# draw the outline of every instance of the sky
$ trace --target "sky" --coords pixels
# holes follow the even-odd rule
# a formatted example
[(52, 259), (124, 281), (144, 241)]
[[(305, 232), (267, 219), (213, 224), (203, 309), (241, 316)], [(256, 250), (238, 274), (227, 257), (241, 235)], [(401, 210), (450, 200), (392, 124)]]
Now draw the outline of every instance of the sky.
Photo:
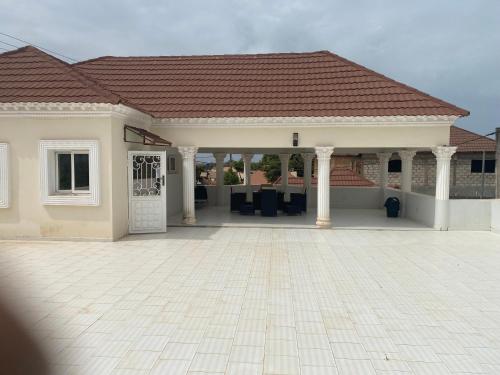
[[(230, 0), (165, 0), (161, 1), (139, 0), (86, 0), (82, 1), (62, 0), (0, 0), (0, 31), (78, 60), (82, 60), (104, 55), (126, 56), (135, 55), (175, 55), (292, 52), (329, 50), (395, 79), (468, 110), (472, 115), (457, 121), (457, 125), (482, 134), (491, 132), (500, 125), (500, 0)], [(0, 35), (0, 48), (13, 49), (5, 43), (22, 46), (22, 42)]]

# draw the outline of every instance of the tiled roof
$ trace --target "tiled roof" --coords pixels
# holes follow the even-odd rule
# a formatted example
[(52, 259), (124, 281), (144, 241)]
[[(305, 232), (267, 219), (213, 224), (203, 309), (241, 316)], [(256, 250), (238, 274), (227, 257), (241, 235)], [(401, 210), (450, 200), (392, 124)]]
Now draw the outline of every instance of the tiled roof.
[(118, 103), (120, 98), (97, 84), (66, 63), (31, 46), (27, 46), (17, 50), (0, 54), (0, 102), (55, 102)]
[[(330, 176), (330, 186), (355, 186), (362, 187), (375, 186), (375, 183), (361, 176), (354, 171), (348, 168), (343, 168), (335, 167), (331, 169)], [(303, 185), (303, 177), (295, 177), (289, 174), (288, 181), (288, 185)], [(317, 186), (317, 178), (313, 177), (311, 182), (313, 186)], [(278, 186), (281, 182), (281, 175), (274, 183)]]
[(251, 185), (257, 185), (268, 184), (269, 182), (265, 175), (265, 172), (261, 170), (253, 170), (255, 171), (251, 171), (251, 176), (250, 181), (251, 179)]
[(484, 151), (489, 152), (495, 152), (496, 148), (496, 141), (492, 139), (472, 132), (455, 126), (451, 126), (450, 131), (450, 146), (457, 146), (457, 152), (480, 152)]
[(113, 92), (155, 117), (174, 118), (241, 117), (352, 116), (435, 115), (449, 115), (466, 116), (469, 112), (416, 90), (327, 51), (318, 52), (242, 55), (131, 57), (118, 57), (106, 56), (72, 65)]

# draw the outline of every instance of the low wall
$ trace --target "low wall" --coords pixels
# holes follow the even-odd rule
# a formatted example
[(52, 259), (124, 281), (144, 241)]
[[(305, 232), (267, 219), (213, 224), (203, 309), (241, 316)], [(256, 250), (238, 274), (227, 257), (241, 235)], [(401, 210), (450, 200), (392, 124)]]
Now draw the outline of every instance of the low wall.
[(491, 230), (491, 214), (492, 200), (468, 199), (451, 199), (449, 205), (449, 230)]
[(433, 196), (411, 192), (412, 193), (404, 193), (406, 208), (406, 217), (410, 219), (424, 224), (430, 227), (434, 227), (435, 204), (435, 200)]
[(491, 229), (492, 231), (500, 234), (500, 199), (496, 199), (491, 201)]
[[(350, 208), (375, 209), (380, 208), (380, 189), (377, 187), (334, 187), (330, 189), (330, 206), (333, 208)], [(245, 185), (224, 185), (224, 200), (223, 205), (228, 206), (230, 202), (230, 192), (245, 192)], [(215, 205), (217, 198), (217, 187), (209, 184), (207, 187), (208, 205)], [(308, 194), (308, 207), (316, 207), (317, 203), (317, 190), (314, 186)], [(290, 193), (294, 192), (301, 193), (304, 191), (301, 186), (289, 186), (287, 190)], [(260, 185), (252, 186), (252, 191), (259, 191)]]

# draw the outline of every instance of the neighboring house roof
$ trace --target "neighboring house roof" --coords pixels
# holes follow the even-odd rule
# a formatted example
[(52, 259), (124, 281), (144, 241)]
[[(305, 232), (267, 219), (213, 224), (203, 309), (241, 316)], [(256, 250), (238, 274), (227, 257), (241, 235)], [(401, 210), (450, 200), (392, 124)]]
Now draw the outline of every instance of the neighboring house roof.
[[(358, 174), (354, 171), (348, 168), (333, 167), (330, 173), (330, 186), (356, 186), (360, 187), (367, 186), (375, 186), (375, 183), (368, 179)], [(303, 177), (294, 177), (289, 174), (288, 181), (288, 185), (303, 185)], [(317, 186), (317, 178), (313, 176), (311, 182), (313, 186)], [(274, 183), (278, 186), (281, 182), (281, 175)]]
[(259, 185), (268, 184), (269, 182), (265, 175), (265, 172), (261, 170), (255, 170), (251, 171), (251, 176), (250, 181), (251, 179), (251, 185)]
[(386, 77), (328, 51), (305, 53), (281, 53), (242, 55), (127, 57), (104, 56), (72, 65), (113, 92), (155, 117), (166, 118), (260, 117), (331, 116), (366, 116), (443, 115), (466, 116), (469, 112)]
[(27, 46), (16, 50), (0, 54), (0, 102), (68, 102), (91, 103), (109, 103), (116, 104), (120, 102), (120, 97), (101, 87), (69, 64), (31, 46)]
[(496, 141), (492, 139), (464, 129), (455, 126), (451, 126), (450, 131), (450, 146), (457, 146), (457, 152), (480, 152), (484, 151), (489, 152), (496, 152)]

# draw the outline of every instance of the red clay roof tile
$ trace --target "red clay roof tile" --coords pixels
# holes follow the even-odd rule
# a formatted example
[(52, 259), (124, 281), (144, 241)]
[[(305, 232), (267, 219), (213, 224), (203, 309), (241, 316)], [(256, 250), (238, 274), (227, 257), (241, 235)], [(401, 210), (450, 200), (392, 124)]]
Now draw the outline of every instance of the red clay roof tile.
[(467, 116), (468, 112), (381, 75), (327, 51), (320, 52), (244, 55), (129, 57), (103, 57), (75, 64), (74, 66), (106, 87), (156, 117), (172, 118), (306, 116), (380, 116), (403, 115), (448, 115)]
[[(330, 170), (330, 186), (354, 186), (363, 187), (375, 186), (375, 183), (368, 179), (360, 175), (351, 169), (347, 168), (335, 167)], [(288, 181), (288, 185), (303, 185), (303, 177), (296, 177), (289, 174)], [(313, 187), (317, 185), (317, 178), (313, 176), (311, 182)], [(281, 176), (273, 183), (278, 186), (281, 182)]]
[(0, 54), (0, 102), (93, 102), (124, 103), (157, 117), (169, 118), (307, 116), (381, 116), (404, 115), (447, 115), (466, 116), (469, 112), (395, 81), (327, 51), (320, 52), (243, 55), (185, 56), (133, 57), (115, 57), (107, 56), (70, 65), (31, 46), (27, 46), (15, 51)]
[(457, 146), (457, 152), (480, 152), (484, 151), (489, 152), (495, 152), (496, 148), (496, 141), (492, 139), (475, 133), (455, 126), (451, 126), (450, 131), (450, 146)]
[(76, 102), (99, 103), (118, 103), (120, 98), (97, 84), (70, 65), (31, 46), (27, 46), (17, 50), (0, 54), (0, 102)]

